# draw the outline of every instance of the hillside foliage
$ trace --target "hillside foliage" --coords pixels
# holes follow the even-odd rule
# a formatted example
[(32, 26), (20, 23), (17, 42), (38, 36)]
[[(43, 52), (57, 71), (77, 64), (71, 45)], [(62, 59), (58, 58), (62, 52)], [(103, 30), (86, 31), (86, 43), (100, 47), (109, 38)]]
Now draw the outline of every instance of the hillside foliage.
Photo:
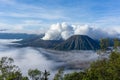
[(96, 61), (92, 63), (89, 69), (88, 69), (84, 72), (76, 72), (68, 74), (67, 74), (64, 76), (64, 80), (120, 80), (120, 53), (114, 52), (112, 52), (109, 58), (110, 59), (105, 59)]
[[(120, 80), (120, 53), (116, 52), (112, 52), (109, 57), (109, 59), (106, 59), (98, 60), (92, 63), (89, 69), (88, 69), (83, 72), (76, 72), (65, 74), (64, 75), (64, 70), (62, 69), (58, 70), (58, 71), (55, 75), (53, 80)], [(1, 72), (0, 76), (0, 80), (29, 80), (30, 77), (30, 80), (49, 80), (49, 75), (51, 74), (47, 71), (46, 70), (43, 72), (37, 69), (29, 69), (28, 72), (29, 78), (25, 76), (23, 76), (18, 66), (14, 65), (14, 60), (11, 58), (6, 57), (2, 57), (0, 61), (0, 72)]]

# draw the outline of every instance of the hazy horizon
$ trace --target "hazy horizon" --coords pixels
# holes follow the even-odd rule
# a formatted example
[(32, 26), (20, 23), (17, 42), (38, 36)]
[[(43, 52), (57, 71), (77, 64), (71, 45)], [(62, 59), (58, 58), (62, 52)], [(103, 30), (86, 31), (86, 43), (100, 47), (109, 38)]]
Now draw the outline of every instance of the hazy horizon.
[[(113, 1), (115, 0), (106, 0), (108, 1), (102, 0), (97, 1), (85, 0), (55, 0), (57, 1), (49, 0), (0, 0), (0, 32), (2, 33), (6, 32), (11, 33), (36, 33), (34, 34), (46, 33), (46, 35), (42, 38), (45, 39), (53, 39), (59, 35), (59, 36), (64, 38), (65, 39), (70, 36), (74, 34), (84, 34), (89, 35), (95, 37), (97, 36), (102, 37), (115, 36), (119, 37), (120, 33), (119, 28), (120, 30), (120, 25), (119, 21), (120, 17), (120, 8), (119, 10), (120, 5), (120, 1), (119, 0)], [(56, 33), (56, 35), (54, 35), (52, 34)]]

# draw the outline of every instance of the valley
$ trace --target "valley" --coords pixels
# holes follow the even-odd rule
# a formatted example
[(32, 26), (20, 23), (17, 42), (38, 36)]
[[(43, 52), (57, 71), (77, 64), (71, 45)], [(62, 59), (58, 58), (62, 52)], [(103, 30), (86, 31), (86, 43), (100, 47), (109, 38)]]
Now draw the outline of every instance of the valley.
[(51, 78), (52, 78), (54, 74), (59, 70), (57, 69), (63, 68), (65, 69), (65, 73), (76, 71), (82, 71), (87, 68), (89, 67), (90, 63), (98, 59), (99, 55), (94, 51), (90, 50), (84, 51), (85, 50), (80, 50), (64, 51), (58, 51), (49, 49), (45, 49), (36, 47), (21, 47), (23, 48), (12, 46), (13, 44), (16, 45), (18, 44), (13, 43), (11, 42), (17, 41), (21, 41), (19, 40), (10, 40), (12, 41), (3, 39), (1, 40), (0, 41), (1, 42), (5, 42), (5, 44), (0, 44), (0, 56), (3, 57), (5, 56), (13, 58), (15, 60), (15, 64), (19, 66), (21, 70), (24, 75), (28, 75), (27, 74), (28, 69), (32, 69), (37, 68), (41, 70), (42, 71), (46, 70), (45, 69), (51, 72)]

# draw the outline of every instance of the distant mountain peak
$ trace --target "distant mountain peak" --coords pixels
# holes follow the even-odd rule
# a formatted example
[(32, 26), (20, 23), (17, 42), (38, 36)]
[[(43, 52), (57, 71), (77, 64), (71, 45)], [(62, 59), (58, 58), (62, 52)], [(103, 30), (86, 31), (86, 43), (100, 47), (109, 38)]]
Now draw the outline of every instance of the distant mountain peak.
[(99, 49), (99, 44), (94, 40), (86, 35), (74, 35), (72, 36), (62, 43), (56, 46), (54, 49), (59, 50), (95, 50)]
[(23, 44), (20, 46), (28, 46), (39, 47), (52, 49), (59, 50), (95, 50), (99, 49), (99, 45), (98, 42), (97, 42), (91, 38), (86, 35), (74, 35), (72, 36), (66, 40), (65, 41), (63, 40), (41, 40), (39, 37), (35, 38), (28, 40), (30, 39), (26, 40), (25, 40), (21, 42)]

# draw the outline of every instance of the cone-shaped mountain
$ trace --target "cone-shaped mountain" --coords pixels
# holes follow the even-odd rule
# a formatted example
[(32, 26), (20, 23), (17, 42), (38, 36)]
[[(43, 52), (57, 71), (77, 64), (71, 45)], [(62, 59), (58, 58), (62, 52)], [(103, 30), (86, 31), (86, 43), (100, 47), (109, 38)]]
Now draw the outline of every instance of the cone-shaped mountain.
[(96, 41), (89, 37), (85, 35), (73, 35), (75, 36), (71, 36), (71, 37), (60, 44), (59, 44), (53, 49), (60, 50), (95, 50), (99, 49), (99, 45)]

